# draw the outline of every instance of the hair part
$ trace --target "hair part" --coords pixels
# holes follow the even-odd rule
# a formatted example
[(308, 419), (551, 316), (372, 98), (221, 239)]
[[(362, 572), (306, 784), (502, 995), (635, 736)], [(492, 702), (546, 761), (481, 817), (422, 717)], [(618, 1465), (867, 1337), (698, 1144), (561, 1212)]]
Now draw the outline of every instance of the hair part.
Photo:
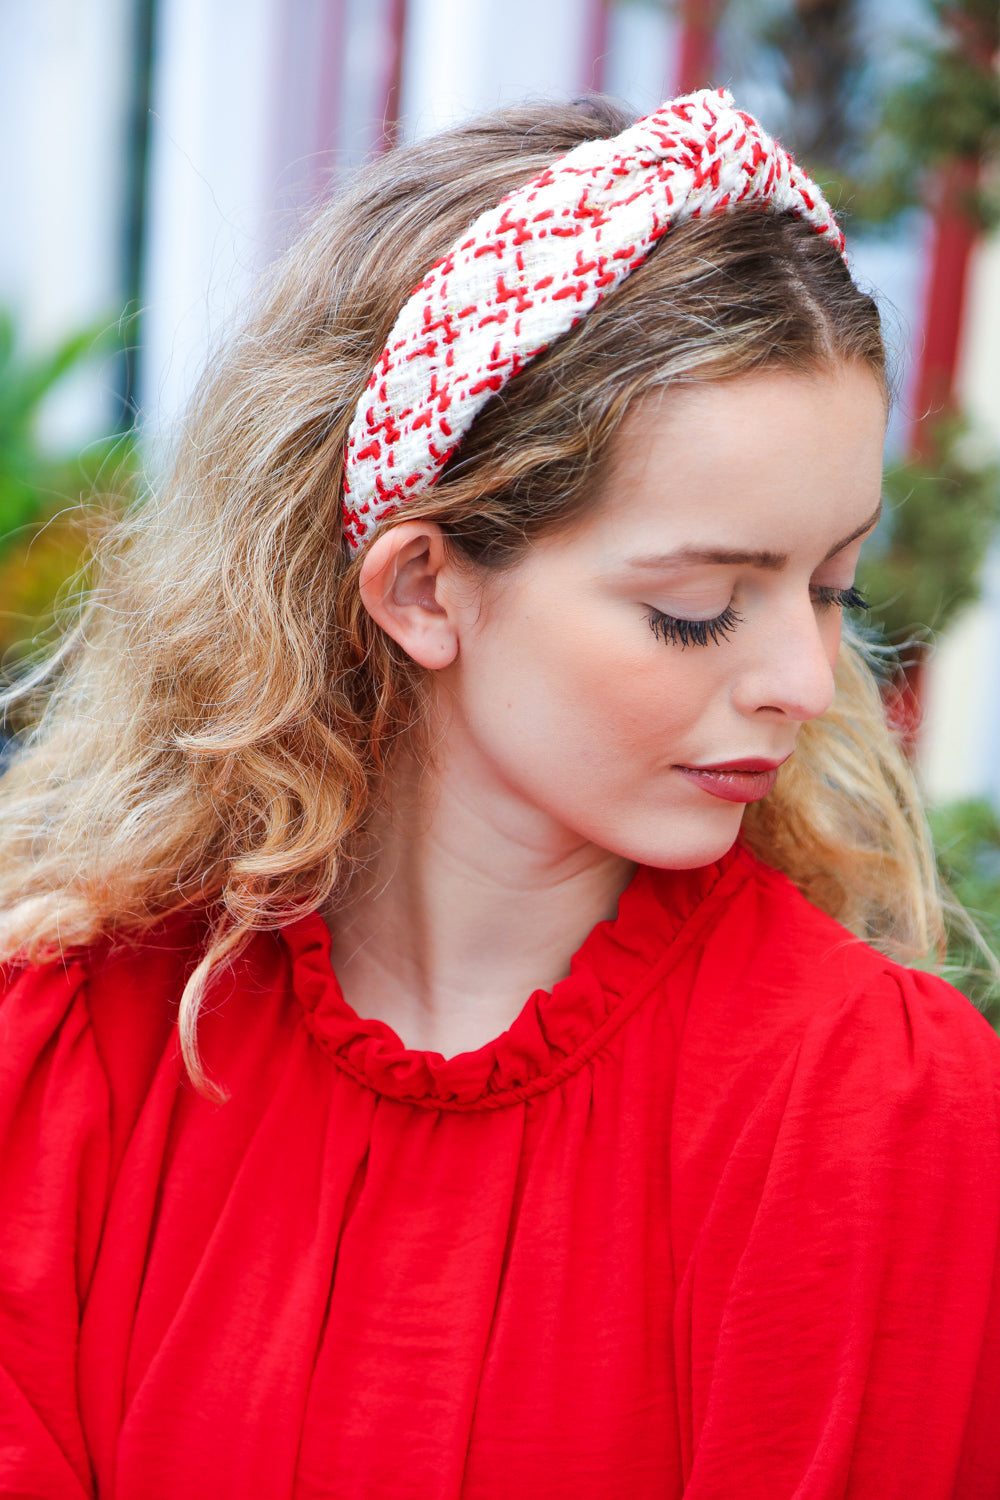
[[(581, 104), (510, 109), (382, 157), (321, 214), (272, 271), (256, 310), (210, 368), (191, 406), (172, 471), (107, 540), (81, 624), (45, 677), (37, 724), (0, 784), (0, 957), (40, 958), (109, 935), (138, 933), (183, 907), (204, 909), (211, 925), (206, 949), (182, 999), (181, 1034), (189, 1071), (210, 1092), (196, 1049), (197, 1014), (213, 975), (251, 930), (274, 926), (345, 892), (362, 851), (364, 828), (394, 746), (421, 722), (424, 674), (366, 613), (340, 528), (343, 452), (354, 409), (401, 305), (424, 274), (485, 208), (584, 140), (620, 133), (631, 121), (603, 99)], [(875, 303), (855, 287), (836, 249), (788, 214), (749, 206), (674, 226), (627, 281), (518, 375), (482, 412), (436, 485), (401, 514), (435, 519), (468, 565), (487, 574), (515, 566), (532, 542), (578, 520), (595, 501), (608, 448), (632, 402), (649, 393), (776, 368), (810, 373), (848, 363), (865, 366), (886, 391), (885, 358)], [(941, 941), (933, 863), (914, 782), (887, 727), (875, 680), (850, 636), (842, 648), (833, 710), (806, 729), (771, 798), (747, 811), (749, 843), (832, 915), (897, 956), (922, 955)]]

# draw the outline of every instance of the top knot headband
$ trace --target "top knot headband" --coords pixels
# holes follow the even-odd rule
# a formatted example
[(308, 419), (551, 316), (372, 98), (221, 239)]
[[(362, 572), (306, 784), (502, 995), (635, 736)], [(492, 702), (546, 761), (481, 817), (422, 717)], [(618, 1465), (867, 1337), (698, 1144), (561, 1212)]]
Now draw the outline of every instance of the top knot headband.
[(476, 219), (462, 241), (435, 264), (401, 310), (351, 422), (345, 463), (344, 526), (350, 551), (357, 552), (385, 518), (433, 484), (483, 405), (532, 359), (572, 327), (639, 264), (672, 223), (750, 200), (766, 201), (805, 220), (845, 256), (843, 236), (819, 188), (751, 116), (736, 109), (728, 91), (701, 90), (669, 102), (616, 137), (586, 141)]

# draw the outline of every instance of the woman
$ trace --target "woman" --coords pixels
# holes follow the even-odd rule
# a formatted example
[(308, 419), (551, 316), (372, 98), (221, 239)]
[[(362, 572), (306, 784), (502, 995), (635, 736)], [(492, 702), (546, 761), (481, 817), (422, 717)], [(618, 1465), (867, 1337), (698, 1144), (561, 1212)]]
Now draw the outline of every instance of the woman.
[(934, 949), (941, 923), (920, 809), (856, 643), (840, 631), (860, 545), (876, 523), (887, 383), (876, 309), (846, 272), (839, 231), (818, 190), (724, 94), (679, 99), (634, 127), (604, 103), (509, 111), (384, 158), (290, 251), (254, 317), (207, 377), (164, 498), (151, 497), (112, 544), (82, 626), (55, 667), (46, 712), (3, 783), (2, 854), (8, 989), (4, 1012), (3, 1491), (44, 1496), (394, 1496), (979, 1497), (999, 1492), (998, 1042), (959, 994), (892, 958)]

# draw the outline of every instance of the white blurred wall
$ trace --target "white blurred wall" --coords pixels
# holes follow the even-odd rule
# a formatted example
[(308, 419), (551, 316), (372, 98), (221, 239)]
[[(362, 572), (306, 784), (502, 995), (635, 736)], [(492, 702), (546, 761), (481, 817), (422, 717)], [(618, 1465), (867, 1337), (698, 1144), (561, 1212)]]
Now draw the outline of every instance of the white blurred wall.
[[(1000, 546), (985, 567), (981, 601), (966, 611), (937, 642), (928, 668), (926, 725), (921, 748), (921, 769), (926, 790), (933, 801), (989, 795), (1000, 808)], [(1000, 235), (994, 234), (973, 251), (966, 317), (959, 354), (958, 393), (960, 404), (975, 424), (974, 430), (994, 452), (1000, 452)]]
[[(158, 0), (145, 276), (141, 406), (152, 431), (169, 430), (205, 360), (262, 268), (324, 183), (363, 158), (381, 136), (390, 35), (390, 0)], [(590, 87), (596, 0), (408, 0), (399, 123), (401, 139), (418, 137), (481, 110), (529, 97), (569, 97)], [(607, 86), (629, 96), (637, 108), (653, 107), (669, 88), (675, 63), (675, 27), (644, 0), (615, 7), (607, 37)]]
[[(0, 303), (12, 310), (27, 349), (44, 353), (69, 334), (102, 320), (116, 320), (122, 307), (124, 174), (132, 43), (131, 0), (0, 0), (0, 57), (4, 75), (0, 91), (0, 197), (5, 227), (0, 236)], [(102, 431), (115, 419), (114, 364), (104, 364), (65, 383), (46, 411), (46, 434), (54, 447), (73, 446)]]
[(569, 96), (583, 91), (590, 67), (587, 46), (586, 4), (576, 0), (503, 0), (410, 0), (408, 11), (409, 36), (403, 79), (402, 113), (405, 136), (421, 136), (508, 101), (536, 97)]
[(211, 347), (266, 258), (265, 216), (271, 199), (269, 147), (275, 77), (272, 62), (278, 42), (275, 0), (171, 0), (158, 8), (155, 37), (142, 331), (141, 406), (155, 429), (178, 413)]

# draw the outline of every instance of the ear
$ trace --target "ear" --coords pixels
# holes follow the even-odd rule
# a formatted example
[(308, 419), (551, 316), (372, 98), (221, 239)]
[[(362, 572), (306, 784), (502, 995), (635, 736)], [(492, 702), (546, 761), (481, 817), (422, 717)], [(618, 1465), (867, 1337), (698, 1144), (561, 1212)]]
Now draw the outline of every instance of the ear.
[(371, 618), (422, 667), (433, 670), (449, 666), (457, 657), (459, 637), (459, 610), (447, 585), (449, 572), (447, 553), (440, 527), (431, 521), (418, 520), (399, 523), (374, 537), (362, 565), (359, 586), (362, 601)]

